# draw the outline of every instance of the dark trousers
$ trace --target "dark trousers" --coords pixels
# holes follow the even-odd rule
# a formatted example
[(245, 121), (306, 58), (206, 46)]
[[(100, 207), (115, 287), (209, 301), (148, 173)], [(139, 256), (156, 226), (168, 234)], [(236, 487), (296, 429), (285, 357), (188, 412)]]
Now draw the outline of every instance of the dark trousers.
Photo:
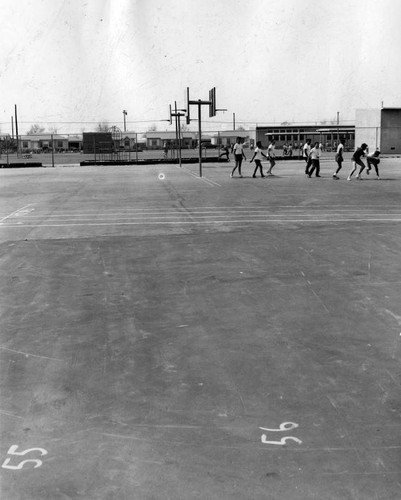
[(336, 171), (336, 174), (341, 170), (342, 166), (343, 158), (341, 157), (340, 159), (340, 157), (336, 160), (338, 167)]
[(306, 174), (310, 173), (309, 172), (309, 169), (312, 163), (312, 161), (310, 157), (305, 157), (306, 164), (305, 173)]
[(255, 162), (255, 167), (253, 175), (254, 178), (256, 175), (256, 173), (259, 168), (260, 172), (261, 177), (265, 177), (264, 176), (262, 168), (262, 165), (260, 160), (256, 159)]
[(312, 166), (311, 167), (308, 171), (308, 175), (311, 176), (316, 169), (316, 176), (319, 176), (320, 172), (320, 161), (317, 159), (312, 159), (311, 162), (312, 162)]
[(380, 163), (380, 159), (374, 158), (369, 158), (368, 156), (367, 161), (367, 169), (368, 171), (371, 170), (372, 166), (373, 165), (375, 169), (377, 176), (379, 176), (378, 164)]

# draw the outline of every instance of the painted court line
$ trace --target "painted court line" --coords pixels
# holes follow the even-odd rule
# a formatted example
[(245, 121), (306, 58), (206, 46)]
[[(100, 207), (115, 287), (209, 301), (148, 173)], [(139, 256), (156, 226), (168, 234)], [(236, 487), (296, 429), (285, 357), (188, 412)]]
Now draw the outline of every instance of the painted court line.
[[(170, 213), (150, 214), (136, 214), (130, 216), (126, 214), (108, 214), (78, 215), (53, 215), (45, 218), (51, 218), (53, 222), (75, 222), (99, 220), (109, 221), (128, 220), (143, 220), (144, 216), (149, 220), (154, 220), (159, 218), (164, 219), (169, 218), (171, 219), (184, 217), (189, 214), (195, 219), (200, 219), (226, 217), (230, 217), (230, 213), (212, 212), (214, 213), (189, 211), (185, 212), (175, 211)], [(231, 215), (234, 217), (245, 217), (249, 216), (256, 217), (265, 217), (272, 218), (283, 217), (282, 213), (275, 214), (261, 211), (255, 212), (243, 211), (243, 213), (239, 212)], [(304, 213), (294, 213), (288, 215), (292, 217), (315, 217), (322, 218), (336, 216), (340, 218), (343, 214), (331, 213), (312, 214)], [(366, 219), (370, 215), (373, 217), (401, 217), (401, 213), (380, 213), (362, 214), (344, 214), (348, 217), (361, 217), (363, 214)], [(43, 221), (44, 217), (36, 216), (34, 217), (24, 217), (24, 222), (33, 222), (38, 219)]]
[(182, 170), (189, 174), (193, 177), (204, 182), (209, 185), (214, 186), (221, 187), (221, 185), (215, 181), (207, 178), (208, 177), (200, 177), (200, 176), (195, 174), (189, 170), (185, 167), (182, 167), (176, 166), (179, 170)]
[[(231, 213), (247, 213), (268, 212), (275, 211), (281, 214), (294, 214), (298, 211), (301, 215), (307, 211), (322, 213), (345, 213), (349, 212), (353, 214), (377, 214), (377, 210), (394, 211), (398, 216), (399, 207), (379, 205), (373, 208), (361, 208), (358, 206), (350, 206), (338, 205), (337, 209), (335, 205), (331, 205), (331, 208), (316, 206), (309, 206), (303, 207), (298, 205), (296, 206), (258, 206), (256, 207), (242, 206), (237, 207), (233, 206), (204, 206), (186, 207), (186, 212), (197, 213), (208, 213), (221, 212), (226, 210)], [(182, 207), (173, 207), (169, 206), (164, 208), (143, 207), (141, 208), (122, 208), (115, 211), (112, 209), (105, 213), (98, 213), (93, 210), (87, 211), (83, 210), (73, 213), (52, 214), (46, 215), (47, 218), (63, 216), (80, 217), (78, 216), (121, 215), (127, 215), (131, 212), (143, 215), (150, 214), (164, 214), (170, 211), (174, 213), (182, 210)], [(43, 218), (43, 215), (26, 215), (23, 219), (38, 218)], [(4, 219), (11, 217), (15, 212), (3, 218)], [(16, 212), (20, 212), (27, 207), (24, 207)], [(387, 215), (394, 215), (393, 211), (392, 213)]]
[(345, 215), (350, 216), (354, 215), (359, 216), (363, 215), (366, 216), (372, 215), (377, 216), (401, 216), (399, 208), (394, 212), (385, 211), (384, 213), (380, 213), (370, 210), (323, 210), (319, 211), (311, 210), (309, 215), (306, 210), (290, 211), (266, 209), (244, 210), (230, 210), (226, 209), (218, 210), (198, 210), (187, 208), (185, 212), (178, 208), (176, 209), (168, 209), (158, 212), (134, 212), (130, 214), (126, 212), (86, 213), (82, 212), (74, 214), (70, 213), (66, 213), (43, 215), (28, 215), (24, 216), (24, 220), (33, 220), (38, 219), (43, 220), (44, 216), (48, 219), (75, 218), (96, 217), (94, 218), (105, 217), (128, 218), (135, 216), (170, 216), (170, 214), (189, 214), (194, 215), (198, 214), (213, 215), (220, 214), (231, 215), (237, 215), (246, 214), (258, 216), (262, 215), (275, 217), (287, 214), (293, 216), (330, 216), (334, 215), (341, 216)]
[(111, 226), (134, 225), (176, 225), (191, 224), (195, 225), (206, 224), (241, 224), (245, 223), (249, 224), (274, 223), (298, 223), (302, 222), (313, 223), (353, 222), (401, 222), (401, 218), (394, 218), (382, 219), (376, 218), (368, 219), (364, 218), (342, 219), (336, 219), (330, 218), (328, 219), (274, 219), (257, 220), (253, 219), (231, 220), (214, 220), (190, 221), (186, 220), (178, 221), (150, 221), (146, 220), (138, 222), (109, 222), (75, 223), (77, 222), (60, 224), (26, 224), (22, 223), (18, 224), (12, 224), (2, 225), (1, 228), (51, 227), (84, 226)]
[(17, 215), (18, 213), (31, 206), (33, 205), (31, 204), (29, 204), (17, 210), (6, 216), (1, 219), (0, 218), (0, 223), (1, 223), (7, 219), (12, 217), (13, 216)]
[(19, 354), (25, 355), (26, 357), (30, 357), (30, 356), (39, 358), (57, 361), (63, 361), (63, 360), (56, 358), (55, 358), (44, 356), (28, 353), (21, 351), (16, 350), (3, 347), (0, 346), (0, 350), (2, 350), (14, 353)]

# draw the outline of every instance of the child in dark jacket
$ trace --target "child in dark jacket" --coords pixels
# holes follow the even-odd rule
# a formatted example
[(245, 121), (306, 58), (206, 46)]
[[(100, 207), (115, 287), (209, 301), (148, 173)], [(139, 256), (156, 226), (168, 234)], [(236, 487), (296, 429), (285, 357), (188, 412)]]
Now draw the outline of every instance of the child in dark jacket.
[(352, 176), (356, 170), (358, 164), (360, 168), (359, 172), (356, 177), (359, 180), (361, 180), (361, 174), (363, 170), (364, 170), (366, 166), (362, 160), (362, 156), (366, 156), (366, 153), (368, 149), (368, 145), (366, 143), (362, 143), (362, 145), (356, 149), (351, 159), (353, 163), (353, 167), (347, 179), (347, 180), (351, 181)]

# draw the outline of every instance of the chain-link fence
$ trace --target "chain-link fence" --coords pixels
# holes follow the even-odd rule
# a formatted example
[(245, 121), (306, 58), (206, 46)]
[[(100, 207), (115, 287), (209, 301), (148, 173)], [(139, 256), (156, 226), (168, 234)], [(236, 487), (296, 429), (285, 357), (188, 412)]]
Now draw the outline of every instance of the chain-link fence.
[(335, 151), (340, 139), (346, 142), (346, 150), (352, 151), (363, 142), (368, 143), (370, 151), (380, 147), (383, 153), (392, 154), (401, 154), (401, 127), (365, 127), (341, 129), (335, 127), (310, 129), (260, 126), (249, 130), (209, 131), (203, 133), (200, 139), (198, 132), (188, 131), (164, 131), (124, 132), (114, 126), (105, 131), (69, 134), (33, 134), (14, 137), (7, 134), (0, 135), (0, 163), (1, 167), (12, 166), (41, 166), (121, 164), (128, 164), (197, 162), (201, 154), (202, 161), (226, 162), (232, 155), (232, 148), (236, 141), (237, 137), (241, 137), (245, 150), (252, 151), (259, 140), (265, 149), (271, 140), (275, 141), (276, 155), (285, 159), (302, 157), (302, 146), (308, 138), (321, 144), (325, 154)]
[(182, 131), (178, 134), (168, 131), (123, 132), (116, 127), (111, 127), (108, 131), (70, 134), (38, 134), (20, 135), (14, 138), (6, 134), (0, 137), (0, 162), (2, 166), (21, 164), (31, 166), (40, 163), (44, 166), (97, 164), (129, 164), (153, 162), (166, 162), (177, 163), (181, 161), (197, 161), (200, 153), (203, 161), (225, 161), (229, 156), (237, 136), (241, 137), (245, 148), (253, 148), (255, 141), (255, 130), (243, 130), (223, 132), (219, 131), (203, 133), (200, 140), (198, 132)]

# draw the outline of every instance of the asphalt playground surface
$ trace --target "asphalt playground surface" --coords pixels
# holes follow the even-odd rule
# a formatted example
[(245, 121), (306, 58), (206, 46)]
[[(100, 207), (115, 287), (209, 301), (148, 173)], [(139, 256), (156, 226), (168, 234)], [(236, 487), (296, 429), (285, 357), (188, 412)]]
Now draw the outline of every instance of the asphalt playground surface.
[(111, 499), (120, 500), (399, 500), (401, 496), (401, 256), (401, 159), (382, 159), (380, 181), (372, 175), (347, 183), (350, 164), (345, 163), (340, 181), (332, 180), (333, 162), (322, 162), (322, 178), (306, 178), (302, 161), (277, 163), (273, 177), (252, 179), (253, 166), (244, 162), (242, 179), (229, 177), (233, 163), (204, 165), (201, 179), (196, 165), (28, 168), (0, 170), (0, 464), (0, 497), (5, 500)]

